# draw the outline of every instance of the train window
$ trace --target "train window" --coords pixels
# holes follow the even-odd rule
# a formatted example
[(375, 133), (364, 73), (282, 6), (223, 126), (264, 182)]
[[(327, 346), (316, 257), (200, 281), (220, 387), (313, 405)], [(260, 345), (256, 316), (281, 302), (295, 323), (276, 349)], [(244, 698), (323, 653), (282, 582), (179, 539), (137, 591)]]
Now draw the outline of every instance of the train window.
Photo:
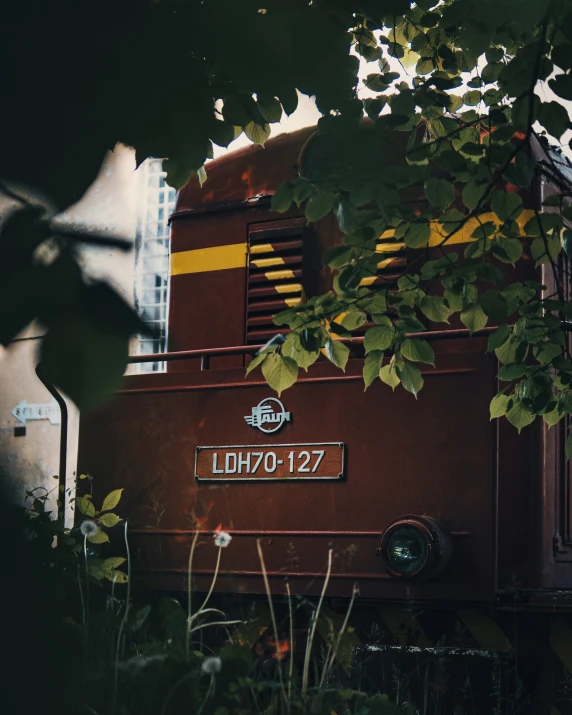
[(246, 344), (262, 344), (278, 333), (287, 331), (274, 325), (272, 317), (282, 310), (298, 304), (304, 300), (305, 292), (304, 260), (303, 247), (306, 228), (304, 218), (295, 219), (252, 225), (249, 230), (249, 256), (247, 298)]
[[(156, 337), (136, 336), (134, 348), (134, 354), (165, 353), (167, 342), (167, 315), (169, 284), (169, 264), (170, 244), (168, 219), (175, 207), (176, 191), (166, 184), (161, 159), (149, 159), (140, 166), (139, 201), (139, 217), (136, 242), (135, 261), (135, 307), (145, 322), (156, 330)], [(156, 372), (165, 370), (165, 362), (154, 362), (137, 365), (140, 372)]]

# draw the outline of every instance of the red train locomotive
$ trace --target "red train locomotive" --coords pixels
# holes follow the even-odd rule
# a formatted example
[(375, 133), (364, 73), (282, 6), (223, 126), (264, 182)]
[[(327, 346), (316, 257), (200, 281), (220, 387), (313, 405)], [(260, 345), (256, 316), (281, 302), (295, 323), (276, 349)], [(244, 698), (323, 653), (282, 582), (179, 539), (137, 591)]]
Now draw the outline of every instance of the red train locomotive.
[[(271, 140), (265, 148), (251, 147), (212, 162), (204, 188), (191, 180), (180, 193), (172, 222), (171, 288), (166, 372), (130, 375), (114, 401), (82, 420), (79, 467), (98, 476), (101, 488), (125, 486), (125, 506), (154, 584), (175, 589), (186, 569), (188, 549), (197, 518), (207, 531), (221, 523), (233, 536), (233, 544), (223, 560), (219, 588), (253, 594), (263, 589), (254, 540), (262, 536), (272, 587), (281, 592), (286, 574), (298, 592), (315, 592), (331, 542), (336, 554), (330, 587), (335, 595), (348, 595), (357, 580), (363, 597), (492, 602), (516, 589), (561, 589), (572, 585), (572, 536), (569, 470), (563, 457), (561, 431), (536, 424), (519, 435), (505, 420), (489, 422), (489, 401), (497, 391), (497, 360), (486, 353), (486, 337), (469, 338), (466, 329), (428, 325), (428, 334), (437, 356), (436, 367), (424, 370), (425, 388), (416, 402), (410, 394), (376, 383), (364, 393), (359, 337), (345, 373), (321, 359), (278, 399), (257, 372), (244, 376), (250, 356), (280, 329), (271, 323), (274, 314), (330, 287), (331, 273), (320, 266), (322, 254), (342, 239), (332, 215), (309, 227), (300, 208), (279, 215), (270, 210), (269, 199), (279, 184), (312, 160), (312, 128)], [(403, 244), (385, 235), (379, 238), (378, 275), (366, 282), (388, 281), (409, 260)], [(213, 571), (212, 554), (198, 553), (196, 571), (208, 580)], [(550, 192), (549, 172), (534, 190)], [(150, 509), (155, 502), (162, 516), (153, 522)], [(454, 241), (465, 241), (472, 231), (469, 225)], [(537, 276), (550, 286), (552, 274)]]
[[(485, 608), (569, 612), (568, 590), (572, 585), (572, 497), (569, 466), (564, 457), (564, 424), (549, 429), (540, 421), (518, 433), (506, 420), (489, 420), (489, 402), (498, 390), (496, 356), (486, 353), (487, 330), (470, 338), (464, 327), (427, 324), (427, 337), (436, 353), (436, 366), (423, 369), (425, 386), (417, 401), (407, 392), (377, 382), (364, 392), (362, 373), (363, 349), (359, 336), (350, 342), (352, 353), (344, 373), (321, 358), (278, 398), (256, 370), (245, 376), (245, 369), (256, 350), (280, 330), (271, 321), (277, 311), (330, 289), (332, 273), (322, 266), (322, 255), (342, 239), (333, 215), (309, 226), (300, 207), (279, 215), (270, 209), (270, 198), (281, 182), (312, 171), (321, 158), (313, 129), (305, 129), (212, 161), (203, 188), (193, 179), (181, 190), (171, 222), (171, 279), (167, 354), (133, 359), (165, 361), (166, 372), (127, 375), (123, 388), (110, 403), (81, 420), (79, 470), (92, 472), (101, 491), (124, 486), (123, 512), (129, 517), (131, 540), (139, 554), (139, 573), (151, 588), (174, 591), (186, 589), (189, 548), (198, 527), (205, 534), (220, 524), (232, 537), (232, 544), (223, 552), (216, 590), (251, 595), (265, 592), (256, 542), (261, 540), (271, 590), (283, 595), (285, 575), (293, 592), (312, 595), (321, 591), (330, 544), (335, 552), (327, 594), (349, 598), (357, 581), (362, 598), (375, 603), (416, 603), (464, 609), (479, 604)], [(529, 209), (572, 178), (567, 162), (537, 142), (533, 148), (541, 172), (525, 202)], [(388, 285), (406, 267), (412, 253), (388, 233), (378, 239), (378, 273), (365, 283)], [(196, 549), (192, 571), (198, 588), (208, 589), (215, 571), (216, 551), (205, 547)], [(535, 270), (531, 265), (517, 270), (551, 288), (555, 278), (545, 266)], [(468, 224), (453, 240), (467, 242), (474, 228)], [(434, 235), (428, 250), (440, 240)]]

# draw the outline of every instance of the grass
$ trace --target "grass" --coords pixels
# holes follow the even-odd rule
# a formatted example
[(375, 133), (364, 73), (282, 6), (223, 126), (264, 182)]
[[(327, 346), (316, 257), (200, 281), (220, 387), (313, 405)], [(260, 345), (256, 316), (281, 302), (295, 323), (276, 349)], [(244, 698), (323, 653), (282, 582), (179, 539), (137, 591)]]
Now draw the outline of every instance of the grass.
[[(283, 597), (271, 596), (261, 541), (256, 543), (267, 596), (258, 602), (260, 612), (267, 611), (268, 617), (259, 621), (249, 602), (220, 597), (216, 590), (222, 548), (232, 549), (231, 536), (219, 530), (207, 539), (216, 550), (216, 568), (209, 588), (204, 594), (193, 591), (193, 557), (200, 540), (198, 529), (193, 536), (188, 559), (187, 593), (176, 597), (137, 591), (129, 545), (129, 528), (125, 520), (119, 527), (126, 556), (102, 559), (102, 549), (114, 548), (103, 541), (100, 511), (83, 517), (99, 522), (95, 544), (78, 528), (64, 530), (43, 507), (37, 496), (23, 521), (31, 536), (18, 552), (18, 571), (33, 576), (38, 599), (32, 607), (33, 620), (49, 624), (49, 666), (43, 665), (59, 688), (49, 699), (57, 701), (59, 715), (255, 715), (469, 715), (525, 715), (531, 703), (515, 672), (513, 662), (505, 664), (480, 651), (472, 658), (445, 647), (418, 649), (396, 647), (373, 619), (361, 633), (367, 645), (354, 651), (351, 665), (340, 656), (347, 653), (354, 619), (362, 620), (369, 606), (359, 602), (358, 587), (334, 615), (328, 602), (328, 587), (334, 556), (332, 548), (325, 554), (324, 577), (320, 598), (312, 600), (293, 595), (287, 580)], [(118, 569), (124, 563), (128, 573)], [(42, 603), (50, 607), (42, 613)]]

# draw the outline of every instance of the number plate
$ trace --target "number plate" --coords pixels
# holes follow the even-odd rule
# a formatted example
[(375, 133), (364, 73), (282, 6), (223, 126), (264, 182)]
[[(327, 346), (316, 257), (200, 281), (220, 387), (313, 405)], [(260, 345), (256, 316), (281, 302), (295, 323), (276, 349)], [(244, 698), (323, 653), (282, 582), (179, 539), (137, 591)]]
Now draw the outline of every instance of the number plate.
[(343, 478), (344, 466), (344, 445), (340, 443), (281, 444), (263, 447), (259, 445), (203, 446), (196, 447), (195, 466), (195, 478), (200, 481), (251, 481), (255, 480), (282, 481), (309, 479), (339, 480)]

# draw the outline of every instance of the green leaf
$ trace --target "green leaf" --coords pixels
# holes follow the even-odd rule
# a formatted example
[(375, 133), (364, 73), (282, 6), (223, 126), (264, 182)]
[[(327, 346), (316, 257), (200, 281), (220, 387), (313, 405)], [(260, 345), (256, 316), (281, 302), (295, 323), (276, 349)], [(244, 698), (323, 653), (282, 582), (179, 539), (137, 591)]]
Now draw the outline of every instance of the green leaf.
[(384, 75), (379, 73), (373, 73), (368, 75), (364, 80), (364, 85), (370, 90), (374, 92), (383, 92), (388, 89), (388, 84), (384, 80)]
[(498, 377), (500, 380), (509, 382), (517, 379), (523, 376), (526, 372), (526, 366), (521, 364), (512, 363), (512, 364), (505, 365), (499, 370)]
[(292, 186), (289, 182), (281, 183), (273, 195), (271, 201), (271, 206), (272, 210), (282, 213), (288, 210), (291, 206), (294, 199)]
[(557, 408), (556, 408), (551, 411), (543, 415), (544, 420), (547, 425), (552, 426), (556, 424), (564, 417), (564, 413)]
[(463, 95), (463, 101), (465, 105), (470, 106), (474, 106), (478, 105), (481, 100), (481, 92), (477, 90), (472, 90)]
[(558, 44), (552, 48), (551, 57), (556, 67), (566, 71), (567, 70), (572, 69), (572, 55), (570, 52), (570, 44), (565, 41), (564, 43)]
[(542, 364), (549, 364), (555, 358), (562, 354), (562, 347), (553, 342), (547, 341), (549, 342), (542, 342), (534, 347), (533, 352), (536, 359)]
[(531, 102), (528, 94), (513, 103), (511, 111), (511, 116), (515, 129), (525, 132), (529, 129), (529, 119), (531, 119), (533, 125), (536, 120), (540, 106), (540, 99), (535, 93), (533, 96), (531, 113)]
[(411, 362), (406, 362), (401, 366), (396, 367), (397, 373), (405, 389), (410, 392), (416, 397), (418, 393), (423, 387), (424, 381), (419, 368)]
[(569, 433), (566, 440), (565, 447), (566, 459), (569, 460), (572, 454), (572, 432), (570, 433)]
[(424, 295), (419, 301), (419, 308), (428, 319), (434, 322), (441, 322), (448, 323), (451, 312), (450, 308), (446, 304), (445, 299), (439, 296), (434, 296)]
[(104, 499), (101, 510), (102, 512), (109, 511), (117, 506), (122, 496), (123, 488), (122, 488), (111, 491)]
[(306, 205), (305, 212), (306, 218), (311, 222), (316, 222), (332, 211), (335, 198), (335, 194), (328, 192), (318, 190), (310, 197)]
[(288, 87), (284, 87), (277, 93), (285, 113), (288, 116), (292, 114), (296, 111), (298, 104), (298, 94), (292, 83)]
[(276, 352), (267, 355), (266, 359), (262, 364), (262, 372), (269, 386), (277, 392), (279, 396), (283, 391), (291, 386), (296, 382), (298, 375), (298, 365), (292, 358), (283, 356)]
[(380, 350), (374, 350), (367, 355), (364, 361), (363, 376), (366, 389), (372, 384), (379, 375), (381, 369), (384, 352)]
[(406, 231), (404, 236), (404, 240), (407, 247), (412, 248), (421, 248), (427, 244), (431, 235), (431, 229), (429, 223), (426, 221), (413, 221)]
[(426, 181), (424, 186), (425, 190), (425, 194), (431, 205), (440, 208), (445, 209), (449, 207), (455, 198), (455, 190), (454, 186), (451, 182), (444, 179), (436, 178), (431, 178)]
[(123, 557), (111, 557), (104, 560), (103, 565), (104, 570), (115, 569), (122, 565), (127, 560)]
[(382, 382), (388, 385), (393, 389), (399, 385), (401, 381), (396, 371), (394, 362), (393, 361), (386, 365), (383, 366), (379, 372), (379, 376)]
[(562, 391), (558, 396), (558, 409), (562, 412), (568, 413), (572, 413), (572, 390), (567, 389)]
[(498, 62), (492, 62), (488, 61), (490, 62), (483, 68), (481, 75), (482, 79), (486, 84), (496, 82), (501, 71), (503, 67), (503, 64)]
[(86, 516), (91, 517), (95, 517), (95, 508), (90, 499), (84, 496), (76, 497), (75, 503), (80, 512)]
[(407, 88), (408, 89), (403, 89), (397, 94), (391, 95), (391, 110), (392, 114), (407, 118), (414, 113), (415, 103), (415, 95), (411, 89)]
[(489, 336), (487, 348), (488, 352), (491, 352), (502, 346), (510, 337), (511, 331), (507, 324), (503, 324)]
[(122, 519), (113, 513), (107, 513), (98, 518), (99, 523), (106, 527), (112, 527), (118, 524)]
[(521, 197), (517, 193), (499, 190), (495, 190), (492, 194), (491, 201), (491, 208), (501, 221), (505, 221), (509, 219), (515, 220), (521, 214), (523, 209)]
[(262, 116), (267, 122), (272, 123), (280, 122), (282, 115), (282, 108), (280, 102), (274, 97), (269, 98), (259, 98), (257, 104), (258, 104), (258, 108)]
[(102, 564), (100, 559), (88, 559), (87, 566), (87, 570), (90, 576), (98, 580), (105, 578), (105, 571)]
[(475, 209), (483, 199), (483, 196), (485, 192), (485, 185), (474, 180), (470, 180), (465, 185), (462, 192), (462, 200), (465, 206), (471, 210), (471, 211)]
[(489, 317), (496, 321), (502, 321), (507, 317), (508, 311), (508, 305), (507, 301), (498, 290), (493, 290), (491, 289), (482, 294), (480, 298), (480, 304), (485, 314)]
[(401, 352), (403, 356), (412, 361), (417, 362), (423, 362), (434, 366), (435, 358), (435, 354), (429, 343), (424, 340), (418, 339), (406, 339), (401, 346)]
[(250, 121), (244, 128), (244, 132), (249, 139), (254, 143), (263, 146), (270, 135), (271, 130), (269, 124), (260, 125)]
[(251, 120), (250, 114), (249, 110), (256, 105), (252, 96), (245, 93), (235, 93), (225, 98), (222, 110), (222, 114), (225, 121), (235, 126), (245, 127)]
[[(226, 148), (237, 136), (235, 129), (233, 125), (225, 121), (216, 120), (213, 124), (210, 134), (210, 139), (219, 146)], [(242, 127), (239, 127), (240, 133), (242, 133)]]
[(205, 166), (203, 165), (197, 170), (196, 174), (198, 178), (201, 188), (206, 181), (207, 179), (207, 174)]
[(110, 306), (105, 308), (107, 324), (103, 322), (105, 316), (97, 316), (94, 321), (91, 316), (80, 314), (70, 314), (51, 325), (47, 334), (42, 340), (41, 351), (41, 360), (44, 378), (58, 387), (70, 397), (80, 409), (89, 410), (110, 397), (122, 385), (127, 364), (131, 328), (113, 328), (109, 323), (109, 316), (115, 315), (116, 321), (122, 309)]
[(109, 542), (109, 538), (107, 534), (100, 529), (92, 536), (88, 536), (87, 539), (90, 542), (96, 544), (100, 544), (104, 543)]
[(556, 258), (562, 249), (562, 245), (559, 236), (555, 235), (545, 235), (544, 237), (540, 237), (533, 240), (531, 246), (531, 252), (532, 258), (536, 261), (536, 265), (548, 264)]
[(294, 200), (298, 206), (306, 200), (312, 193), (314, 189), (313, 185), (308, 181), (304, 179), (300, 178), (293, 182), (293, 196)]
[(551, 135), (558, 140), (567, 129), (570, 121), (568, 113), (565, 107), (555, 101), (542, 103), (539, 112), (538, 120)]
[(306, 370), (317, 360), (320, 354), (319, 350), (311, 351), (303, 347), (300, 335), (298, 332), (292, 331), (286, 337), (286, 339), (281, 348), (282, 354), (295, 360), (299, 367)]
[(376, 350), (384, 351), (391, 346), (395, 333), (395, 328), (391, 320), (385, 316), (381, 316), (379, 320), (379, 324), (367, 330), (364, 337), (364, 348), (366, 353)]
[(490, 407), (490, 420), (501, 417), (505, 415), (508, 408), (510, 398), (503, 394), (498, 394), (491, 400)]
[(249, 363), (246, 369), (246, 376), (254, 369), (262, 364), (268, 355), (268, 353), (264, 352), (253, 357), (253, 358)]
[(534, 166), (529, 155), (528, 155), (526, 151), (520, 151), (517, 155), (513, 164), (508, 169), (508, 173), (515, 184), (524, 188), (529, 186), (532, 180), (534, 172)]
[(516, 400), (511, 408), (507, 411), (506, 416), (509, 422), (516, 427), (519, 433), (525, 427), (533, 422), (536, 416), (519, 400)]
[(346, 265), (353, 255), (354, 253), (353, 249), (344, 245), (339, 246), (335, 246), (327, 251), (323, 256), (323, 264), (335, 268), (340, 268)]
[(324, 351), (329, 360), (335, 365), (343, 370), (345, 370), (346, 365), (349, 358), (350, 350), (345, 344), (340, 341), (329, 338), (324, 345)]
[[(563, 99), (568, 100), (572, 100), (572, 76), (567, 74), (559, 74), (548, 82), (550, 89), (557, 95)], [(568, 52), (570, 52), (570, 45), (568, 45)]]
[(128, 576), (123, 572), (119, 570), (115, 569), (106, 571), (106, 578), (112, 582), (120, 584), (124, 584), (128, 582)]
[(478, 303), (471, 303), (460, 315), (461, 322), (473, 333), (478, 331), (485, 327), (488, 321), (488, 317)]
[(501, 346), (495, 349), (495, 354), (501, 363), (505, 364), (514, 362), (516, 355), (518, 349), (521, 341), (513, 335), (507, 340)]
[(348, 330), (354, 330), (360, 327), (367, 322), (367, 317), (365, 313), (359, 310), (355, 311), (352, 311), (346, 314), (343, 318), (341, 322), (342, 326)]
[(521, 258), (523, 249), (521, 240), (517, 238), (509, 238), (503, 237), (494, 240), (491, 249), (497, 259), (503, 262), (509, 263), (513, 265)]

